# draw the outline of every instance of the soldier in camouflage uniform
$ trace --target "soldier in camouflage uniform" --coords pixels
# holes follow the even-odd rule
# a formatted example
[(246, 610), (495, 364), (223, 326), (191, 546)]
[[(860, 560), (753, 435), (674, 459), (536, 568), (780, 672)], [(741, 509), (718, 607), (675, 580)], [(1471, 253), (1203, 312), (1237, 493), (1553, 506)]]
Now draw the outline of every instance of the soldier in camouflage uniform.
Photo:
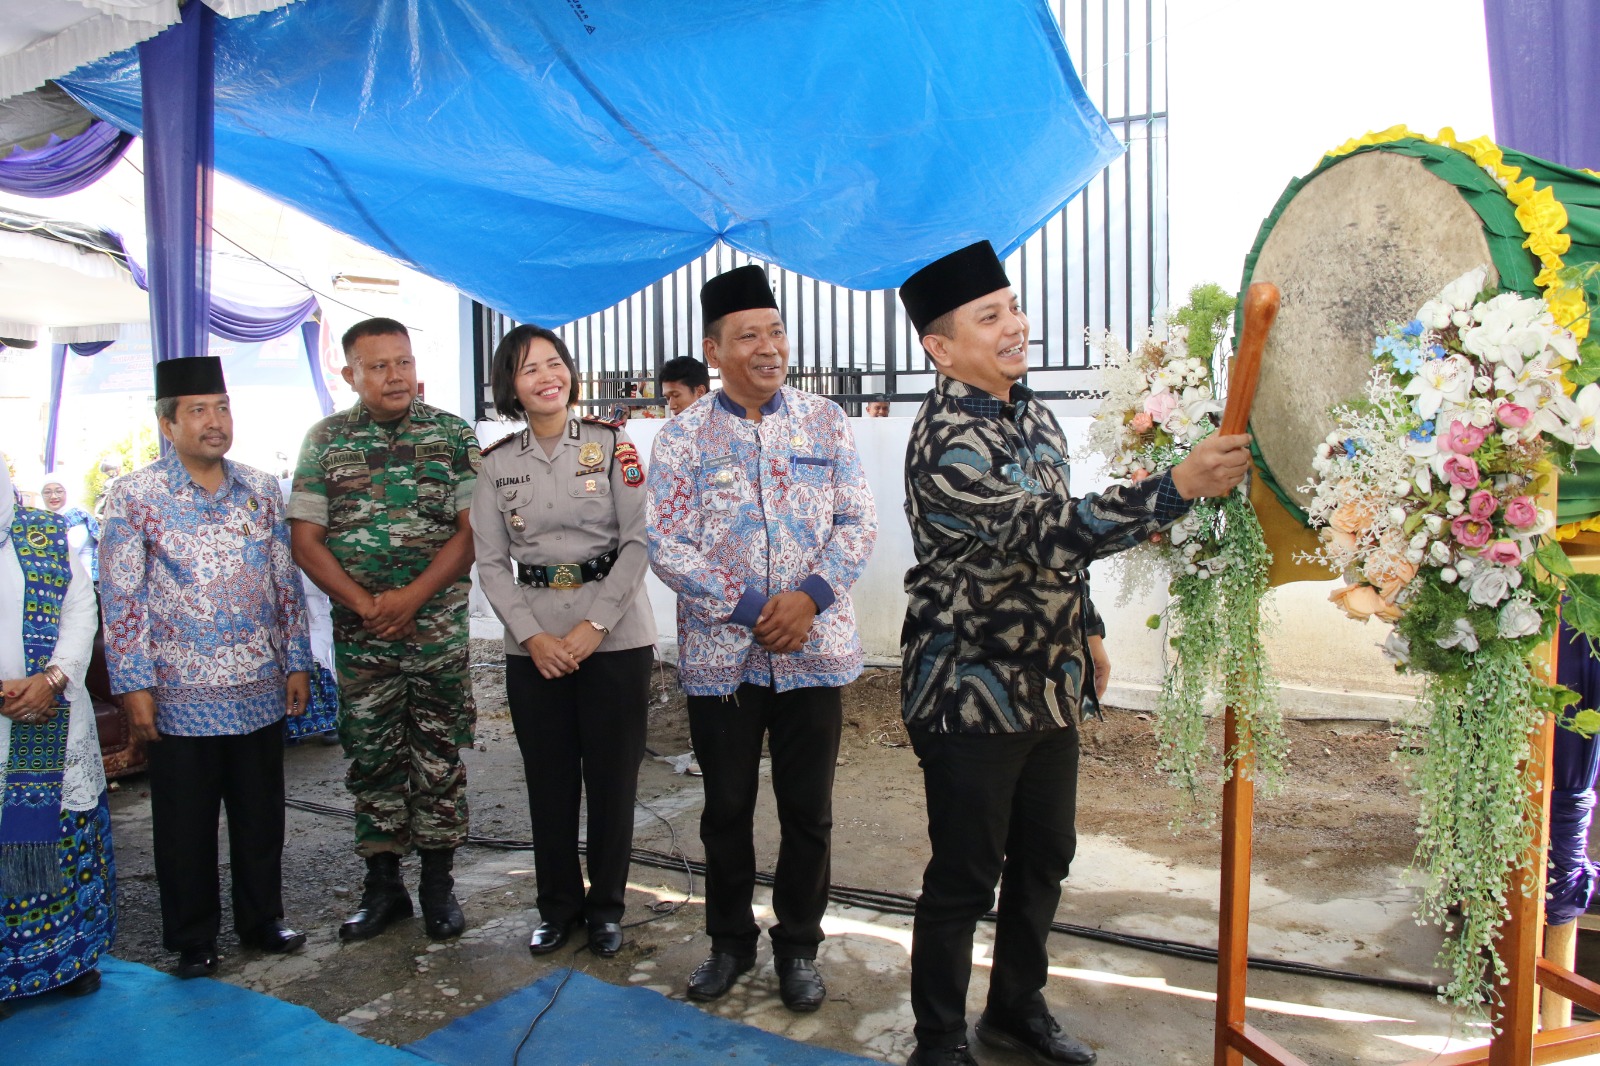
[(348, 759), (347, 786), (355, 800), (357, 851), (369, 868), (359, 909), (339, 930), (342, 940), (366, 939), (413, 913), (400, 873), (400, 858), (414, 847), (421, 855), (420, 903), (427, 932), (436, 940), (458, 936), (465, 922), (453, 892), (453, 853), (467, 838), (468, 812), (460, 747), (472, 744), (475, 712), (468, 673), (468, 573), (474, 557), (468, 510), (481, 458), (475, 434), (464, 420), (416, 400), (416, 370), (405, 326), (389, 319), (368, 319), (344, 334), (345, 378), (358, 393), (359, 403), (312, 426), (301, 449), (289, 509), (295, 560), (333, 602), (336, 664), (342, 699), (338, 731)]

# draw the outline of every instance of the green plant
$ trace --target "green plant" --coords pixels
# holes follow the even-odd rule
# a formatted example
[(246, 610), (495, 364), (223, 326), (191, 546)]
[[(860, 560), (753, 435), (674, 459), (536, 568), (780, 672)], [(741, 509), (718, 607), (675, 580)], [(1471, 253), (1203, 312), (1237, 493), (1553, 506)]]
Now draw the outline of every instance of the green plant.
[(142, 425), (100, 453), (84, 476), (84, 500), (88, 501), (88, 510), (96, 510), (109, 479), (101, 467), (110, 461), (116, 463), (124, 474), (153, 462), (159, 455), (158, 436), (151, 425)]

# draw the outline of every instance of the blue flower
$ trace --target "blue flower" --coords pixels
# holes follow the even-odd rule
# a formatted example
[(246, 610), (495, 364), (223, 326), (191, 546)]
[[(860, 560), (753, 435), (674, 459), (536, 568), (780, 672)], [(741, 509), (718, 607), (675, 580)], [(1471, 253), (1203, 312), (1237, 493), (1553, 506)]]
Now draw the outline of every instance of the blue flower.
[(1351, 459), (1355, 458), (1357, 452), (1356, 443), (1353, 439), (1345, 439), (1342, 443), (1346, 458)]
[(1401, 329), (1401, 333), (1408, 337), (1419, 337), (1424, 332), (1424, 328), (1420, 320), (1414, 318), (1405, 324)]
[(1392, 352), (1392, 365), (1397, 372), (1408, 375), (1414, 375), (1419, 372), (1424, 359), (1421, 352), (1415, 348), (1405, 347)]
[(1448, 351), (1440, 345), (1435, 344), (1430, 347), (1430, 352), (1434, 358), (1444, 358), (1449, 355)]

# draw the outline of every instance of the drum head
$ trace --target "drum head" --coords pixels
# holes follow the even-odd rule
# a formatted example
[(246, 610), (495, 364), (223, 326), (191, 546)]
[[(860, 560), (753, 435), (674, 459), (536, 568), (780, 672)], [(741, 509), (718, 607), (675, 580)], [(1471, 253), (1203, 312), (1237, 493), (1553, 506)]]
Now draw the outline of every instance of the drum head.
[(1307, 182), (1284, 208), (1263, 243), (1249, 282), (1272, 281), (1281, 290), (1281, 306), (1265, 347), (1250, 427), (1269, 474), (1303, 517), (1312, 495), (1301, 489), (1311, 478), (1316, 447), (1334, 427), (1331, 408), (1362, 395), (1371, 367), (1374, 338), (1392, 323), (1401, 323), (1449, 283), (1476, 266), (1488, 266), (1490, 287), (1498, 283), (1482, 221), (1455, 186), (1430, 172), (1419, 159), (1380, 151), (1359, 153), (1330, 166)]

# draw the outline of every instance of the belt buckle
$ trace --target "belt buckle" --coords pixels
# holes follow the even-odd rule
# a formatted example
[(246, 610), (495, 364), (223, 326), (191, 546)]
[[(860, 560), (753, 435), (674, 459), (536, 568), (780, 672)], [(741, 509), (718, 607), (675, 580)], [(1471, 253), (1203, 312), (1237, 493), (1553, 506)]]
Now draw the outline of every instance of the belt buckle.
[(580, 588), (583, 582), (580, 565), (575, 564), (555, 564), (546, 567), (548, 583), (551, 588), (567, 590)]

